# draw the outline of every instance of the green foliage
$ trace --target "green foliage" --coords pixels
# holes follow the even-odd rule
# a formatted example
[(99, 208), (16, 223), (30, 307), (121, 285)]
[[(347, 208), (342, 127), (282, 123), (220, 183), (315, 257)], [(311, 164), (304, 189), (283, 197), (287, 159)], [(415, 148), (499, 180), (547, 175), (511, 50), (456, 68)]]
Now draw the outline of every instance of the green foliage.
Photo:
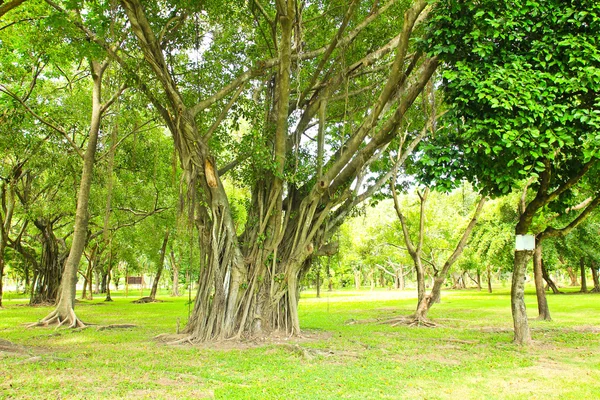
[(429, 24), (424, 47), (429, 53), (437, 55), (442, 60), (444, 97), (450, 111), (444, 116), (445, 133), (425, 147), (422, 162), (426, 169), (423, 179), (450, 188), (465, 177), (487, 194), (506, 194), (522, 178), (538, 175), (549, 161), (553, 166), (552, 185), (562, 184), (579, 170), (584, 162), (596, 157), (600, 142), (600, 39), (597, 34), (600, 29), (600, 7), (596, 1), (547, 1), (518, 3), (486, 0), (474, 3), (451, 0), (438, 1)]

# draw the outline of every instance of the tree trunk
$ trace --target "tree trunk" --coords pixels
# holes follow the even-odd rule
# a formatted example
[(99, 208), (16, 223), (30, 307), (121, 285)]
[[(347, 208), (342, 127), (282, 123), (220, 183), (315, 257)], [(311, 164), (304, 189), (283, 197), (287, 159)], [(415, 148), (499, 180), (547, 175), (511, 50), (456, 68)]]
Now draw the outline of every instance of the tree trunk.
[(171, 249), (170, 256), (171, 264), (173, 271), (173, 279), (172, 292), (171, 296), (175, 297), (179, 297), (180, 296), (179, 289), (179, 267), (175, 259), (174, 253)]
[(478, 268), (477, 270), (476, 281), (479, 292), (480, 291), (482, 290), (481, 281), (481, 272)]
[[(105, 302), (112, 302), (111, 291), (110, 289), (111, 277), (113, 259), (112, 246), (110, 242), (109, 245), (109, 259), (107, 267), (106, 278), (106, 295)], [(118, 288), (117, 285), (116, 288)]]
[(320, 273), (321, 271), (320, 264), (318, 268), (317, 267), (315, 283), (316, 287), (316, 297), (319, 298), (320, 298), (320, 294), (321, 278)]
[(170, 230), (167, 228), (163, 241), (162, 246), (160, 252), (160, 257), (156, 275), (152, 287), (151, 292), (149, 297), (153, 300), (155, 300), (159, 282), (161, 277), (164, 266), (165, 257), (167, 244), (169, 239)]
[(469, 237), (477, 222), (478, 217), (480, 214), (486, 201), (486, 197), (482, 197), (477, 206), (473, 216), (450, 257), (447, 259), (442, 268), (434, 278), (431, 292), (427, 295), (423, 296), (423, 299), (418, 303), (416, 312), (415, 313), (415, 322), (419, 324), (426, 322), (427, 314), (430, 308), (436, 303), (440, 302), (441, 289), (452, 266), (458, 259), (463, 252)]
[(491, 281), (492, 279), (491, 266), (488, 265), (487, 268), (487, 280), (488, 292), (491, 293), (492, 293), (492, 285)]
[(82, 174), (78, 194), (72, 245), (64, 269), (59, 300), (55, 310), (38, 323), (32, 325), (47, 325), (53, 323), (66, 324), (70, 327), (81, 327), (85, 326), (77, 317), (74, 311), (75, 303), (77, 275), (81, 258), (87, 239), (87, 231), (89, 214), (88, 209), (93, 173), (94, 162), (103, 107), (101, 100), (102, 75), (108, 65), (106, 61), (101, 64), (95, 61), (91, 61), (91, 69), (93, 82), (92, 109), (91, 122), (87, 146), (84, 156)]
[(579, 286), (579, 282), (577, 280), (577, 276), (573, 269), (570, 266), (566, 268), (566, 270), (569, 276), (570, 280), (570, 286)]
[(581, 283), (581, 287), (580, 292), (585, 293), (587, 293), (587, 285), (586, 276), (585, 265), (585, 261), (583, 257), (581, 257), (580, 260), (580, 269)]
[(526, 308), (524, 298), (524, 288), (526, 268), (528, 260), (530, 256), (531, 251), (516, 250), (515, 253), (511, 290), (511, 305), (514, 327), (514, 342), (518, 344), (528, 344), (531, 340), (531, 336), (526, 312)]
[(594, 287), (591, 292), (598, 293), (600, 292), (600, 290), (599, 273), (598, 268), (596, 261), (592, 261), (590, 267), (592, 274), (593, 281), (594, 285)]
[(101, 272), (99, 268), (98, 262), (96, 262), (93, 270), (95, 283), (94, 288), (94, 294), (100, 294), (101, 278)]
[(356, 290), (360, 290), (361, 284), (361, 278), (362, 278), (360, 270), (354, 270), (353, 277), (354, 275), (354, 285)]
[(561, 293), (555, 283), (550, 276), (544, 263), (543, 256), (541, 260), (540, 259), (542, 274), (544, 279), (555, 295)]
[(534, 277), (536, 290), (536, 294), (538, 306), (539, 320), (543, 320), (550, 321), (551, 318), (547, 301), (544, 286), (544, 282), (542, 268), (542, 247), (539, 239), (536, 238), (536, 246), (533, 255), (533, 261)]
[(53, 303), (57, 300), (62, 276), (63, 259), (61, 256), (57, 239), (53, 231), (53, 222), (42, 218), (33, 222), (40, 231), (40, 237), (42, 244), (42, 250), (37, 277), (33, 290), (32, 304), (49, 303)]

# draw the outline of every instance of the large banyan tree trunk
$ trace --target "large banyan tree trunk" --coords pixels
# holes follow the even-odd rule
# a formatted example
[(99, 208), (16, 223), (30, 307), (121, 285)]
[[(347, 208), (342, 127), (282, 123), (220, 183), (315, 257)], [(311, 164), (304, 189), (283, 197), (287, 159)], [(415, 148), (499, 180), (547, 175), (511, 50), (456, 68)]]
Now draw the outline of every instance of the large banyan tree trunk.
[[(301, 44), (299, 10), (292, 0), (275, 0), (276, 19), (269, 21), (273, 29), (277, 57), (259, 62), (257, 68), (247, 70), (215, 94), (192, 106), (186, 105), (164, 55), (162, 44), (147, 18), (140, 0), (120, 0), (144, 57), (161, 88), (160, 98), (137, 77), (139, 87), (148, 97), (162, 117), (172, 134), (185, 179), (188, 211), (199, 233), (200, 277), (194, 308), (184, 332), (190, 335), (183, 340), (199, 341), (216, 340), (267, 334), (273, 331), (281, 331), (291, 335), (300, 333), (298, 309), (300, 279), (310, 266), (309, 257), (328, 240), (353, 207), (362, 202), (389, 179), (388, 174), (362, 193), (360, 184), (351, 189), (353, 183), (361, 180), (369, 163), (381, 156), (398, 131), (406, 112), (426, 85), (437, 66), (437, 58), (427, 58), (421, 53), (408, 54), (410, 34), (428, 2), (417, 0), (407, 9), (401, 32), (387, 44), (355, 64), (339, 71), (340, 63), (327, 63), (340, 42), (350, 43), (362, 29), (397, 2), (393, 0), (372, 12), (345, 37), (345, 30), (359, 2), (351, 2), (335, 37), (318, 51), (299, 54)], [(264, 146), (271, 154), (272, 168), (261, 170), (252, 190), (252, 198), (245, 232), (238, 237), (227, 197), (218, 170), (218, 160), (209, 143), (210, 137), (242, 90), (245, 82), (256, 76), (269, 76), (269, 89)], [(374, 65), (375, 60), (387, 54), (393, 54), (389, 75), (363, 123), (354, 128), (342, 147), (327, 161), (324, 156), (325, 112), (331, 89), (339, 91), (349, 75), (361, 67)], [(301, 134), (318, 117), (319, 123), (317, 165), (311, 179), (303, 183), (289, 183), (285, 179), (286, 157), (298, 147)], [(291, 73), (293, 56), (315, 58), (319, 62), (303, 93), (296, 91), (297, 99), (292, 100)], [(196, 117), (201, 111), (227, 98), (229, 102), (207, 132), (199, 133)], [(403, 161), (428, 130), (424, 129), (418, 138), (411, 137), (403, 150)], [(288, 121), (292, 108), (302, 115), (294, 132), (289, 132)], [(137, 76), (136, 71), (129, 71), (130, 76)]]

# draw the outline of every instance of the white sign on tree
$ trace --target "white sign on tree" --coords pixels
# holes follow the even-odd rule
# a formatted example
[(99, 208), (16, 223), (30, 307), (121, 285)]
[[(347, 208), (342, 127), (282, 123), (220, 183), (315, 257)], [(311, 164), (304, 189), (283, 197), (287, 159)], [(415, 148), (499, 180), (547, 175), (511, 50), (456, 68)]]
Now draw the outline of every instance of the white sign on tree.
[(530, 250), (534, 250), (535, 248), (535, 236), (533, 235), (516, 235), (516, 244), (515, 248), (517, 251)]

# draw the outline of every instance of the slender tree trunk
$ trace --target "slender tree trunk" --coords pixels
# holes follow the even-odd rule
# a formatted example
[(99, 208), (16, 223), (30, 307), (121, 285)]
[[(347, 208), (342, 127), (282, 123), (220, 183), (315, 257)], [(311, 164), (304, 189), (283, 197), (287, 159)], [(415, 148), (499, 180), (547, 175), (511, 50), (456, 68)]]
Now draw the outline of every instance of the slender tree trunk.
[(580, 269), (581, 283), (581, 287), (580, 292), (585, 293), (587, 293), (587, 285), (586, 276), (585, 265), (585, 261), (583, 257), (581, 257), (580, 260)]
[(577, 280), (577, 276), (572, 267), (571, 268), (570, 266), (566, 268), (566, 270), (569, 276), (570, 280), (570, 286), (579, 286), (579, 282)]
[(318, 298), (322, 297), (320, 295), (321, 277), (321, 271), (320, 264), (316, 271), (316, 277), (315, 281), (316, 289), (316, 297)]
[(106, 295), (105, 302), (112, 302), (111, 292), (110, 288), (113, 257), (112, 246), (110, 242), (109, 244), (109, 259), (107, 267), (106, 282)]
[(555, 295), (561, 293), (555, 283), (550, 276), (545, 265), (545, 263), (542, 256), (542, 259), (540, 260), (542, 273), (544, 279)]
[(420, 324), (426, 322), (427, 314), (430, 308), (436, 303), (440, 301), (441, 290), (450, 269), (463, 252), (472, 231), (476, 225), (479, 216), (487, 199), (483, 197), (479, 202), (473, 216), (463, 234), (451, 256), (447, 259), (442, 268), (435, 277), (434, 280), (431, 292), (423, 297), (423, 299), (418, 303), (414, 322)]
[(159, 282), (161, 277), (164, 265), (166, 250), (169, 238), (170, 230), (167, 228), (163, 241), (160, 253), (160, 257), (156, 275), (152, 287), (151, 292), (149, 297), (153, 300), (155, 300)]
[(491, 293), (492, 293), (492, 282), (491, 284), (492, 277), (491, 268), (488, 264), (487, 269), (487, 280), (488, 292)]
[(550, 313), (546, 297), (544, 286), (544, 282), (542, 268), (542, 247), (540, 241), (536, 237), (536, 246), (533, 255), (533, 261), (534, 277), (536, 290), (536, 294), (538, 306), (539, 320), (545, 320), (550, 321), (551, 319)]
[(531, 251), (516, 250), (515, 253), (511, 290), (511, 305), (514, 327), (514, 342), (520, 344), (528, 344), (531, 340), (531, 336), (526, 312), (526, 308), (524, 298), (524, 288), (526, 268), (528, 260), (530, 256)]
[(481, 281), (481, 272), (478, 268), (477, 270), (476, 281), (479, 292), (480, 291), (482, 290)]
[(353, 274), (354, 278), (354, 285), (356, 290), (360, 290), (362, 277), (361, 274), (360, 270), (355, 270)]
[(92, 110), (91, 123), (86, 150), (84, 156), (81, 181), (78, 194), (73, 239), (70, 252), (65, 265), (61, 287), (60, 298), (55, 310), (38, 323), (32, 325), (47, 325), (51, 323), (66, 324), (70, 327), (80, 327), (85, 326), (77, 317), (74, 311), (76, 291), (77, 273), (87, 239), (88, 215), (88, 206), (90, 195), (93, 173), (94, 162), (103, 107), (101, 100), (102, 75), (108, 64), (106, 61), (101, 64), (95, 61), (91, 61), (91, 68), (93, 83)]
[(171, 250), (170, 255), (171, 264), (173, 272), (173, 277), (172, 294), (170, 294), (174, 297), (178, 297), (180, 296), (179, 289), (179, 267), (175, 259), (175, 256), (173, 250)]
[(594, 286), (592, 290), (592, 292), (596, 293), (600, 293), (600, 285), (598, 267), (596, 261), (592, 261), (590, 265), (590, 269), (591, 269)]

